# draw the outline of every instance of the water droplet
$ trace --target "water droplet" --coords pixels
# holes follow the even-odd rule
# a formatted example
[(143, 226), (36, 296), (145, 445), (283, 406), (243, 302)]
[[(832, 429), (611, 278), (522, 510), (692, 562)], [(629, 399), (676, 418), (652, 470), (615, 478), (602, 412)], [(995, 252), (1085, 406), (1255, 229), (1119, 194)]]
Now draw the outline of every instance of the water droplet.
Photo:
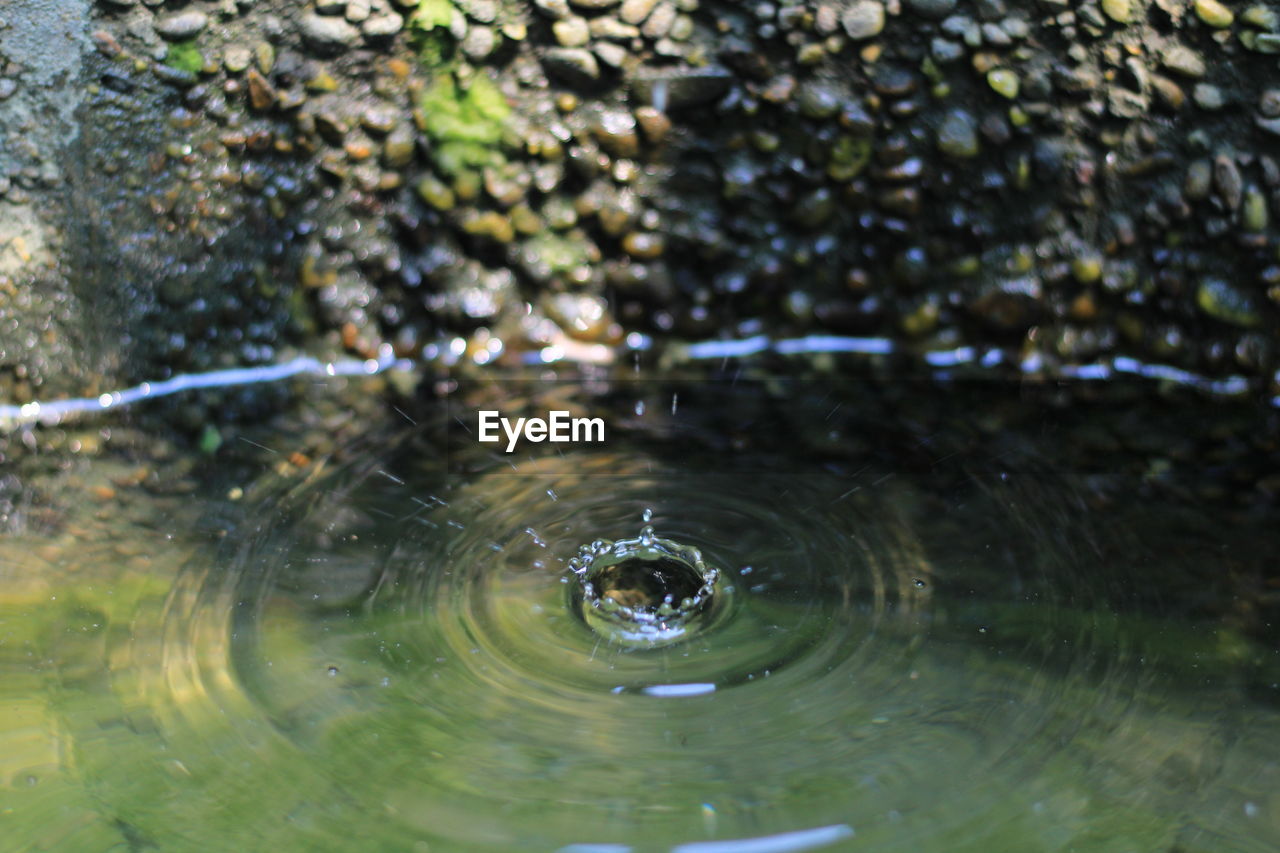
[(651, 526), (645, 526), (638, 538), (613, 541), (595, 540), (596, 553), (577, 575), (581, 582), (580, 597), (571, 593), (571, 603), (592, 629), (614, 642), (635, 647), (651, 648), (684, 639), (695, 626), (703, 626), (716, 603), (718, 571), (708, 568), (697, 549), (666, 539), (659, 539)]
[(642, 515), (643, 522), (647, 524), (652, 521), (652, 508), (645, 508)]
[(913, 583), (916, 588), (922, 589), (927, 586), (926, 582), (920, 578), (914, 578)]
[(330, 665), (327, 669), (327, 672), (330, 677), (336, 677), (339, 672), (339, 667)]
[(644, 401), (636, 401), (634, 408), (635, 414), (638, 416), (642, 416), (645, 414), (646, 408)]

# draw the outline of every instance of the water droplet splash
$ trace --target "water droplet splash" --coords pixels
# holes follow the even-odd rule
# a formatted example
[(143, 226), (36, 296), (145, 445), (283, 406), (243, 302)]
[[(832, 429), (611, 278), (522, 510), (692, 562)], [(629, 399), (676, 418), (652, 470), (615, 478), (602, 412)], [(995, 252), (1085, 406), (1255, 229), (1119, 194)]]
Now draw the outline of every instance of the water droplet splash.
[[(598, 540), (582, 546), (568, 564), (580, 583), (570, 590), (570, 604), (593, 630), (619, 645), (651, 649), (681, 641), (708, 624), (718, 602), (719, 570), (708, 566), (697, 548), (657, 537), (652, 527), (646, 524), (636, 539)], [(644, 520), (651, 520), (651, 510), (645, 509)]]

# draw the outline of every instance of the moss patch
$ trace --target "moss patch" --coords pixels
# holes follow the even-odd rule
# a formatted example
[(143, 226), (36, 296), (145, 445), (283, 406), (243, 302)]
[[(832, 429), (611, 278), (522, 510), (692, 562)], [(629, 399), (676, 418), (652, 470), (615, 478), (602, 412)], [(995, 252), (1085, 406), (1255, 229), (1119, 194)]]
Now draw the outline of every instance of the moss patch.
[(421, 127), (434, 143), (436, 166), (445, 174), (456, 176), (466, 171), (501, 165), (505, 161), (499, 148), (511, 110), (501, 92), (487, 77), (477, 75), (464, 92), (451, 73), (442, 73), (424, 93), (420, 105)]
[(166, 65), (189, 74), (197, 74), (204, 68), (204, 58), (197, 45), (195, 39), (191, 40), (173, 43), (169, 47), (164, 61)]

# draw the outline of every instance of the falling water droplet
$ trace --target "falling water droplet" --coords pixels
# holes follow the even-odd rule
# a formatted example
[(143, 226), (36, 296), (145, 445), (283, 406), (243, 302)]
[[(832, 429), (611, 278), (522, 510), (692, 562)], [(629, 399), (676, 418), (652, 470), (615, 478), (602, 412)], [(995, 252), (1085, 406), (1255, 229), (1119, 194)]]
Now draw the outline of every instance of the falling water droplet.
[(635, 404), (634, 409), (636, 416), (643, 416), (646, 410), (645, 403), (639, 400)]
[(646, 524), (650, 523), (652, 520), (652, 508), (645, 508), (642, 515), (643, 522)]
[(327, 669), (327, 672), (330, 677), (336, 677), (339, 672), (339, 667), (330, 665)]

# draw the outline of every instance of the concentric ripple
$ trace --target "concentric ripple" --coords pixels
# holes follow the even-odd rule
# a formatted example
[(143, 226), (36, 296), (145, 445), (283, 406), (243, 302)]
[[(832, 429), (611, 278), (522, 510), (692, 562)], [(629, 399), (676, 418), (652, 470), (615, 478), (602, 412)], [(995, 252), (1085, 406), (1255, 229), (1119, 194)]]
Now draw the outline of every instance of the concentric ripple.
[[(861, 463), (799, 464), (789, 459), (641, 446), (454, 464), (445, 472), (430, 455), (432, 444), (412, 435), (316, 472), (286, 491), (257, 499), (217, 548), (193, 551), (176, 579), (121, 594), (129, 603), (96, 638), (112, 702), (62, 700), (63, 726), (76, 734), (75, 759), (94, 801), (141, 846), (206, 850), (209, 837), (237, 849), (382, 850), (698, 849), (705, 840), (762, 839), (751, 850), (795, 850), (828, 845), (889, 850), (1077, 849), (1165, 849), (1180, 825), (1180, 807), (1134, 823), (1133, 813), (1154, 795), (1178, 804), (1180, 785), (1212, 786), (1226, 743), (1173, 686), (1188, 658), (1167, 652), (1171, 626), (1120, 613), (1133, 544), (1115, 537), (1103, 547), (1070, 490), (1032, 476), (908, 476)], [(64, 671), (60, 690), (70, 698), (100, 674)], [(1187, 775), (1152, 781), (1151, 767), (1188, 767)]]

